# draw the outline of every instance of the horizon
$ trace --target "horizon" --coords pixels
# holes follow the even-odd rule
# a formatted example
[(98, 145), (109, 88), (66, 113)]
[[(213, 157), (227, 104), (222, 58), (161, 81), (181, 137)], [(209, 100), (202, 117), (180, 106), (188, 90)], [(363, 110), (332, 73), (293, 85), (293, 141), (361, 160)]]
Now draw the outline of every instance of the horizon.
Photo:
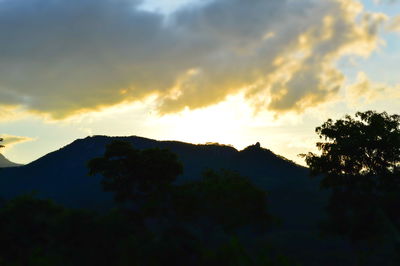
[[(262, 149), (267, 150), (272, 152), (279, 157), (293, 162), (301, 166), (308, 167), (304, 164), (300, 164), (281, 155), (274, 152), (267, 147), (265, 147), (259, 142), (253, 143), (239, 148), (234, 146), (230, 144), (215, 142), (194, 143), (183, 141), (170, 139), (166, 139), (162, 140), (158, 139), (148, 138), (144, 136), (135, 135), (123, 136), (119, 136), (97, 135), (88, 135), (88, 136), (76, 139), (69, 143), (65, 145), (50, 151), (42, 156), (31, 161), (20, 165), (27, 165), (38, 160), (47, 155), (60, 150), (68, 146), (76, 141), (84, 140), (88, 138), (102, 137), (113, 138), (132, 138), (132, 137), (155, 141), (158, 142), (171, 142), (180, 143), (197, 146), (197, 145), (212, 146), (217, 146), (230, 147), (234, 149), (239, 152), (244, 150), (249, 147), (259, 144)], [(6, 160), (10, 159), (2, 153), (0, 153)], [(13, 164), (17, 162), (11, 161)]]
[(298, 154), (316, 151), (315, 144), (318, 140), (314, 130), (329, 118), (338, 119), (358, 111), (375, 110), (379, 112), (400, 113), (400, 77), (398, 67), (400, 60), (400, 1), (373, 0), (281, 1), (268, 0), (251, 2), (236, 0), (164, 0), (122, 0), (117, 2), (97, 0), (66, 1), (32, 0), (1, 0), (0, 5), (0, 35), (9, 37), (0, 44), (0, 135), (4, 140), (5, 148), (0, 152), (11, 161), (26, 164), (66, 145), (77, 139), (92, 135), (142, 136), (149, 139), (181, 141), (196, 144), (215, 142), (232, 146), (239, 150), (258, 142), (271, 151), (304, 166), (304, 160)]

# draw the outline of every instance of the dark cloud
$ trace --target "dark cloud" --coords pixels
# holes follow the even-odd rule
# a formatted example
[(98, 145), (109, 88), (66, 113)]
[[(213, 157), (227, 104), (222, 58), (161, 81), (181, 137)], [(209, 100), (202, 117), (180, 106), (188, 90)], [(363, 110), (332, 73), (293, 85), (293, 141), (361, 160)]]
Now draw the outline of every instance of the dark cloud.
[[(2, 0), (0, 7), (0, 104), (21, 106), (33, 111), (47, 113), (58, 118), (123, 102), (139, 100), (150, 95), (157, 95), (160, 113), (175, 112), (187, 107), (192, 109), (207, 106), (221, 101), (231, 94), (243, 91), (261, 107), (277, 111), (300, 110), (324, 101), (337, 92), (343, 81), (343, 76), (334, 66), (335, 61), (345, 54), (367, 54), (375, 48), (377, 41), (377, 27), (383, 18), (377, 15), (363, 14), (356, 1), (334, 0), (319, 1), (309, 0), (256, 0), (252, 1), (234, 0), (215, 0), (205, 5), (179, 10), (167, 20), (161, 15), (137, 9), (142, 1), (128, 0)], [(359, 21), (355, 18), (360, 15), (364, 18)]]

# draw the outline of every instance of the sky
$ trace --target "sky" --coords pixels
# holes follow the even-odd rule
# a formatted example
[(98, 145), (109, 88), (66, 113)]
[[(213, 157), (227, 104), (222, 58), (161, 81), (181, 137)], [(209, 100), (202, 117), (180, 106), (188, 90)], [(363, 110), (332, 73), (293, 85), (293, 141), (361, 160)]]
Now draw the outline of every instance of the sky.
[(305, 164), (297, 154), (315, 151), (316, 128), (329, 118), (335, 119), (360, 111), (373, 110), (400, 114), (400, 0), (252, 0), (48, 0), (0, 0), (0, 134), (6, 146), (2, 151), (7, 158), (17, 163), (28, 163), (77, 139), (95, 135), (126, 136), (134, 135), (161, 140), (175, 140), (196, 143), (218, 142), (242, 149), (259, 141), (263, 147), (298, 163)]

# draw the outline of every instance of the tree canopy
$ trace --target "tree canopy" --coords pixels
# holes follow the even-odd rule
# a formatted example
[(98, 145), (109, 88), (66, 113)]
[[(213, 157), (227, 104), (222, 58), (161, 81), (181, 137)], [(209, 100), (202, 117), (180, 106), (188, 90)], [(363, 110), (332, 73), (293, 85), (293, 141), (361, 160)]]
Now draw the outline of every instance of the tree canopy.
[(330, 119), (321, 126), (316, 128), (316, 132), (324, 142), (317, 142), (317, 148), (321, 151), (321, 155), (310, 153), (305, 155), (306, 161), (311, 170), (313, 175), (324, 174), (324, 178), (322, 184), (325, 187), (333, 187), (346, 189), (355, 187), (366, 190), (377, 190), (398, 188), (400, 184), (400, 178), (398, 178), (400, 163), (400, 115), (389, 115), (385, 112), (379, 113), (373, 111), (357, 112), (354, 119), (348, 115), (345, 118), (334, 121)]
[(316, 128), (316, 132), (322, 141), (317, 143), (317, 147), (322, 154), (309, 153), (304, 156), (313, 176), (322, 175), (321, 187), (332, 189), (332, 194), (328, 209), (331, 220), (325, 224), (325, 228), (335, 233), (349, 236), (353, 240), (363, 240), (376, 238), (389, 228), (398, 232), (400, 225), (400, 216), (397, 208), (400, 203), (400, 115), (390, 115), (385, 112), (366, 111), (356, 113), (354, 118), (348, 115), (336, 121), (330, 119), (321, 126)]
[(122, 202), (136, 199), (173, 182), (183, 171), (183, 166), (178, 160), (177, 155), (165, 149), (154, 148), (143, 150), (138, 150), (132, 147), (131, 143), (124, 141), (114, 141), (107, 146), (103, 157), (92, 159), (88, 164), (90, 175), (101, 174), (104, 178), (102, 182), (105, 191), (111, 191), (115, 192), (115, 200)]

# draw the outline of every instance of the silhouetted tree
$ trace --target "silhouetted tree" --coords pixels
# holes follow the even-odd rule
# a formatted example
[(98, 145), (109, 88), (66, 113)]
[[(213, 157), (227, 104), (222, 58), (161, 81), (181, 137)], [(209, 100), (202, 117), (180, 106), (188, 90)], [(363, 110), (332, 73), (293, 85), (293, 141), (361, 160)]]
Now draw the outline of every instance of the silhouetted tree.
[(91, 175), (100, 174), (104, 177), (102, 184), (105, 191), (110, 191), (115, 192), (115, 200), (121, 202), (125, 202), (129, 200), (135, 201), (148, 194), (163, 189), (172, 183), (183, 170), (182, 164), (178, 161), (178, 157), (173, 153), (168, 150), (155, 148), (151, 149), (141, 150), (134, 149), (129, 142), (121, 141), (115, 141), (107, 146), (103, 157), (96, 158), (89, 161), (88, 165)]
[[(0, 144), (0, 148), (5, 148), (3, 147), (5, 146)], [(0, 138), (0, 142), (1, 142), (5, 139), (2, 138)]]
[(321, 126), (316, 128), (316, 132), (323, 141), (317, 143), (317, 148), (321, 151), (320, 155), (309, 153), (304, 156), (313, 176), (322, 175), (321, 187), (332, 189), (332, 194), (328, 209), (331, 218), (324, 224), (324, 229), (332, 233), (349, 236), (351, 240), (369, 240), (374, 241), (389, 232), (400, 241), (398, 230), (400, 226), (400, 216), (398, 210), (400, 203), (400, 115), (390, 115), (385, 112), (379, 113), (372, 111), (366, 112), (357, 112), (354, 118), (348, 115), (336, 121), (330, 119)]

